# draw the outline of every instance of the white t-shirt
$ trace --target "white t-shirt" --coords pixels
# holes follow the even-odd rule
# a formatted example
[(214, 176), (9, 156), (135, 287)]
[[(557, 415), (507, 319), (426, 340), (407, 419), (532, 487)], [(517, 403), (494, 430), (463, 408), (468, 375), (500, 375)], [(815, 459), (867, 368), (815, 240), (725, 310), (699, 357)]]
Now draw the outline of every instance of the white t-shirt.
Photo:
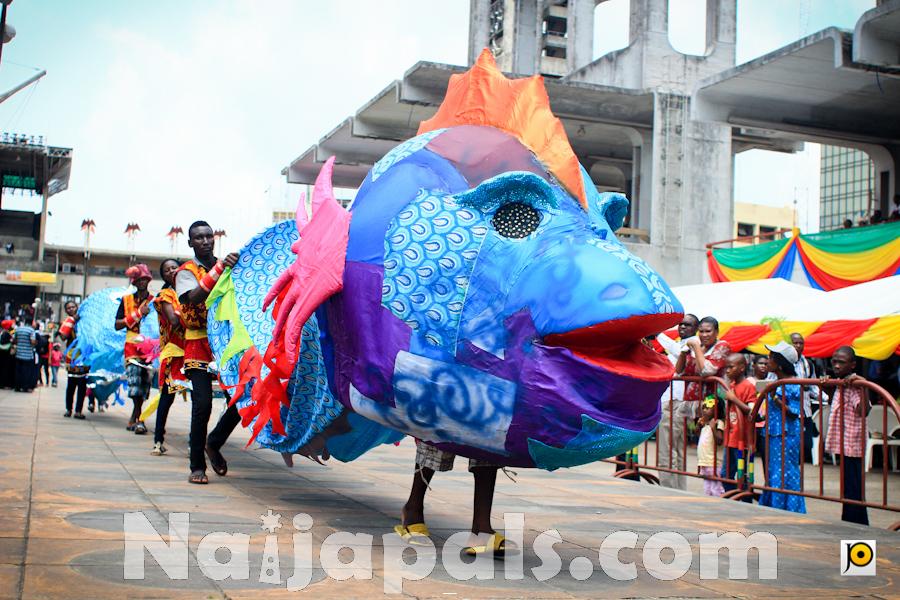
[(184, 269), (177, 272), (175, 283), (176, 293), (180, 299), (184, 294), (189, 292), (199, 286), (199, 282), (193, 273), (186, 269)]

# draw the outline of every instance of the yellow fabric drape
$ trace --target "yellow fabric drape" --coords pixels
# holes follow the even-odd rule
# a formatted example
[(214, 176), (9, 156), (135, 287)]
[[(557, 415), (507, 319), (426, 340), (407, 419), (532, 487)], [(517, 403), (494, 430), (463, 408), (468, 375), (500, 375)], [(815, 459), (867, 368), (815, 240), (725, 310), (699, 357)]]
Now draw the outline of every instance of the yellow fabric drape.
[(858, 338), (851, 343), (858, 356), (876, 360), (883, 360), (889, 358), (900, 345), (900, 315), (895, 315), (880, 318)]
[(798, 241), (804, 254), (820, 269), (832, 276), (851, 281), (868, 281), (874, 279), (880, 275), (900, 258), (900, 238), (879, 247), (864, 251), (851, 253), (831, 253), (825, 252), (808, 243), (801, 237)]
[[(786, 321), (781, 324), (784, 331), (788, 333), (799, 333), (805, 337), (811, 334), (821, 326), (823, 322)], [(773, 330), (768, 332), (756, 342), (747, 347), (751, 352), (759, 354), (768, 354), (768, 350), (765, 347), (766, 344), (773, 345), (783, 340), (781, 333)]]

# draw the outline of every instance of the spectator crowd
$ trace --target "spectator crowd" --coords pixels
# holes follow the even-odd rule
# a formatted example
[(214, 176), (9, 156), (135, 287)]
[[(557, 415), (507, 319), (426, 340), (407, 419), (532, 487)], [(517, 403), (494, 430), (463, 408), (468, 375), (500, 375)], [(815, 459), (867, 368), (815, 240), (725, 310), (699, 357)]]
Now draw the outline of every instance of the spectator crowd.
[[(764, 484), (759, 504), (805, 514), (805, 497), (799, 493), (802, 489), (801, 459), (811, 460), (820, 448), (813, 441), (819, 437), (817, 411), (826, 410), (824, 450), (840, 465), (842, 499), (864, 501), (863, 474), (867, 432), (866, 418), (873, 404), (860, 372), (864, 367), (877, 382), (897, 396), (897, 357), (885, 362), (858, 360), (852, 346), (838, 347), (827, 362), (804, 357), (804, 338), (798, 332), (775, 344), (766, 345), (767, 355), (733, 352), (726, 341), (720, 339), (717, 319), (686, 314), (679, 326), (676, 341), (661, 333), (652, 345), (667, 355), (679, 376), (661, 398), (662, 418), (656, 434), (661, 485), (681, 489), (687, 488), (685, 451), (696, 436), (696, 461), (706, 494), (716, 496), (735, 492), (737, 482), (752, 472), (756, 456), (762, 460)], [(842, 519), (868, 525), (866, 507), (844, 502)], [(778, 383), (790, 379), (817, 380), (816, 384)], [(743, 492), (743, 501), (750, 502), (753, 496)], [(700, 377), (723, 379), (727, 388), (716, 381)]]

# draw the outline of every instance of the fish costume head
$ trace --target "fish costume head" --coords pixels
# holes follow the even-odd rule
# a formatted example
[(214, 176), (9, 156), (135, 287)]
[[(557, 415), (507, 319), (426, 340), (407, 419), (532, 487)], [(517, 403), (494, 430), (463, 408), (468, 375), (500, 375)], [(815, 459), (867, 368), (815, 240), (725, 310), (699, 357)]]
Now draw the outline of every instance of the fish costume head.
[(561, 122), (553, 116), (541, 77), (507, 80), (486, 50), (467, 73), (452, 76), (445, 100), (433, 118), (422, 123), (417, 136), (392, 149), (368, 174), (347, 212), (335, 202), (331, 186), (332, 158), (324, 166), (313, 195), (311, 219), (298, 208), (299, 240), (292, 245), (297, 258), (269, 292), (265, 305), (280, 304), (273, 341), (290, 365), (303, 361), (303, 334), (314, 314), (327, 387), (343, 408), (387, 428), (416, 437), (451, 452), (504, 465), (552, 469), (595, 461), (629, 450), (649, 437), (660, 420), (660, 397), (674, 373), (670, 362), (641, 343), (643, 338), (676, 325), (684, 309), (661, 277), (646, 263), (629, 252), (614, 236), (627, 214), (628, 200), (620, 194), (598, 193), (571, 148)]

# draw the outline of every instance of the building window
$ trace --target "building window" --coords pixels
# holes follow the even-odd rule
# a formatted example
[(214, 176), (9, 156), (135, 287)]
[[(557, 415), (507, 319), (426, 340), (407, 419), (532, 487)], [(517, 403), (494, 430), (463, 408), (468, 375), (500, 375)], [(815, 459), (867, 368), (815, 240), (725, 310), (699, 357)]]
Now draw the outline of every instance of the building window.
[(828, 230), (842, 227), (844, 220), (849, 219), (855, 224), (863, 219), (867, 219), (873, 207), (875, 192), (875, 166), (866, 153), (855, 149), (830, 146), (822, 146), (820, 173), (820, 229)]
[(774, 234), (777, 228), (770, 226), (760, 225), (759, 230), (760, 242), (770, 241), (776, 237)]
[(740, 223), (740, 221), (737, 225), (737, 237), (749, 237), (754, 235), (754, 225), (750, 223)]

